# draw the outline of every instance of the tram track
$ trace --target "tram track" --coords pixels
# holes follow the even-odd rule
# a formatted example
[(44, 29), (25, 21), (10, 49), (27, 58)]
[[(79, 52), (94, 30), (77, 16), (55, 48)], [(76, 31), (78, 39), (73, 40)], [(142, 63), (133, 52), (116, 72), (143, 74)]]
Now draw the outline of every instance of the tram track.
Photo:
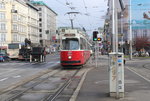
[(50, 95), (48, 96), (43, 100), (41, 101), (54, 101), (57, 97), (58, 95), (62, 93), (62, 92), (66, 87), (70, 85), (70, 84), (73, 80), (75, 76), (79, 71), (77, 71), (73, 74), (74, 75), (70, 77), (66, 82), (66, 84), (65, 82), (59, 90), (57, 90), (51, 97)]
[[(66, 70), (58, 69), (48, 73), (44, 74), (40, 76), (35, 79), (33, 79), (28, 82), (22, 84), (15, 87), (13, 87), (3, 91), (3, 94), (1, 91), (0, 97), (0, 101), (53, 101), (63, 92), (65, 88), (69, 86), (76, 78), (75, 76), (79, 73), (80, 69), (70, 70)], [(28, 99), (26, 96), (35, 95), (33, 94), (37, 94), (40, 93), (39, 95), (40, 97), (40, 94), (45, 95), (43, 96), (37, 100), (36, 97), (36, 95), (34, 99), (32, 97), (30, 100), (30, 96)], [(38, 88), (43, 85), (47, 85), (48, 86), (52, 85), (56, 86), (54, 88), (56, 89), (45, 89), (41, 87), (41, 89)], [(55, 78), (59, 78), (59, 80), (55, 82), (51, 81)], [(80, 72), (80, 76), (82, 76), (84, 74), (83, 70), (81, 74)], [(78, 79), (80, 79), (79, 77)]]
[[(23, 83), (19, 83), (12, 86), (7, 89), (3, 90), (0, 95), (0, 99), (2, 101), (14, 101), (17, 97), (21, 96), (21, 95), (29, 90), (40, 83), (46, 80), (48, 77), (44, 78), (39, 81), (40, 80), (36, 80), (43, 76), (47, 75), (51, 76), (61, 71), (59, 70), (55, 69), (57, 70), (52, 71), (52, 70), (45, 71), (42, 73), (38, 75), (37, 75), (34, 77), (26, 81), (27, 80), (23, 81), (21, 82)], [(33, 81), (38, 81), (34, 83), (31, 85), (32, 86), (26, 88), (26, 86), (24, 89), (24, 84), (25, 86), (28, 82), (29, 83)], [(6, 99), (5, 100), (1, 99), (2, 98), (4, 97), (4, 99), (6, 95), (7, 96), (8, 95), (12, 95), (10, 96)], [(12, 92), (14, 92), (17, 91), (17, 94), (12, 94)], [(22, 90), (19, 90), (20, 89)]]

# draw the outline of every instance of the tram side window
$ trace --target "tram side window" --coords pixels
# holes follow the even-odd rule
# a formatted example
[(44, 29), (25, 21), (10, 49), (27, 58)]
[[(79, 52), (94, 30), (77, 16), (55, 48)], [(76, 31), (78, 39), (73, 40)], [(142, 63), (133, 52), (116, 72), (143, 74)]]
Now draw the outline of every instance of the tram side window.
[(67, 39), (62, 41), (63, 46), (63, 50), (78, 50), (79, 48), (79, 44), (78, 39), (73, 38), (71, 39)]
[(80, 48), (81, 50), (84, 49), (83, 43), (83, 39), (81, 37), (80, 40)]
[(81, 50), (85, 50), (86, 48), (86, 42), (82, 37), (80, 40), (80, 44)]

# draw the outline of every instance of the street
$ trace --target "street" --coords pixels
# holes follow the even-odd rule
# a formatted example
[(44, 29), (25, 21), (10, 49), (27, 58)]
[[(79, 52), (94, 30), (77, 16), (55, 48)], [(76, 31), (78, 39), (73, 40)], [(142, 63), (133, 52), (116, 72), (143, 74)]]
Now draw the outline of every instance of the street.
[(8, 87), (22, 80), (29, 78), (34, 75), (35, 75), (40, 72), (43, 71), (44, 71), (48, 69), (53, 69), (53, 67), (59, 65), (60, 61), (59, 60), (59, 55), (48, 55), (46, 60), (47, 60), (46, 62), (42, 63), (33, 63), (22, 61), (15, 61), (15, 60), (8, 62), (0, 63), (0, 89), (3, 89)]

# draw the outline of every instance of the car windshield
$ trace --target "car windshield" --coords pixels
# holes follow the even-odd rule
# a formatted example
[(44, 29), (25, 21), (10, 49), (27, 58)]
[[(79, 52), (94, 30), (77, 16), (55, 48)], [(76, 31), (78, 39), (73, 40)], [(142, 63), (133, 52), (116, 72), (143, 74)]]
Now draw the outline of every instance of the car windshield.
[(79, 43), (78, 39), (74, 38), (68, 38), (62, 41), (63, 49), (64, 50), (78, 50), (79, 48)]

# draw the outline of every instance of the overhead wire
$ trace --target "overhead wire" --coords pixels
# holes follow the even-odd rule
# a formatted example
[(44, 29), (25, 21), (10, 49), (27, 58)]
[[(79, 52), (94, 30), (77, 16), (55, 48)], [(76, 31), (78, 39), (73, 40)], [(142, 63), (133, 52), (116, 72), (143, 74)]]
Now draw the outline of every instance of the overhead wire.
[[(85, 1), (86, 0), (83, 0), (84, 7), (86, 12), (87, 15), (88, 13), (87, 7)], [(92, 27), (92, 25), (90, 21), (88, 14), (87, 16), (88, 22), (91, 27)], [(91, 30), (91, 29), (90, 28), (90, 30)]]
[(67, 5), (62, 2), (58, 0), (54, 0), (61, 4), (65, 6)]

